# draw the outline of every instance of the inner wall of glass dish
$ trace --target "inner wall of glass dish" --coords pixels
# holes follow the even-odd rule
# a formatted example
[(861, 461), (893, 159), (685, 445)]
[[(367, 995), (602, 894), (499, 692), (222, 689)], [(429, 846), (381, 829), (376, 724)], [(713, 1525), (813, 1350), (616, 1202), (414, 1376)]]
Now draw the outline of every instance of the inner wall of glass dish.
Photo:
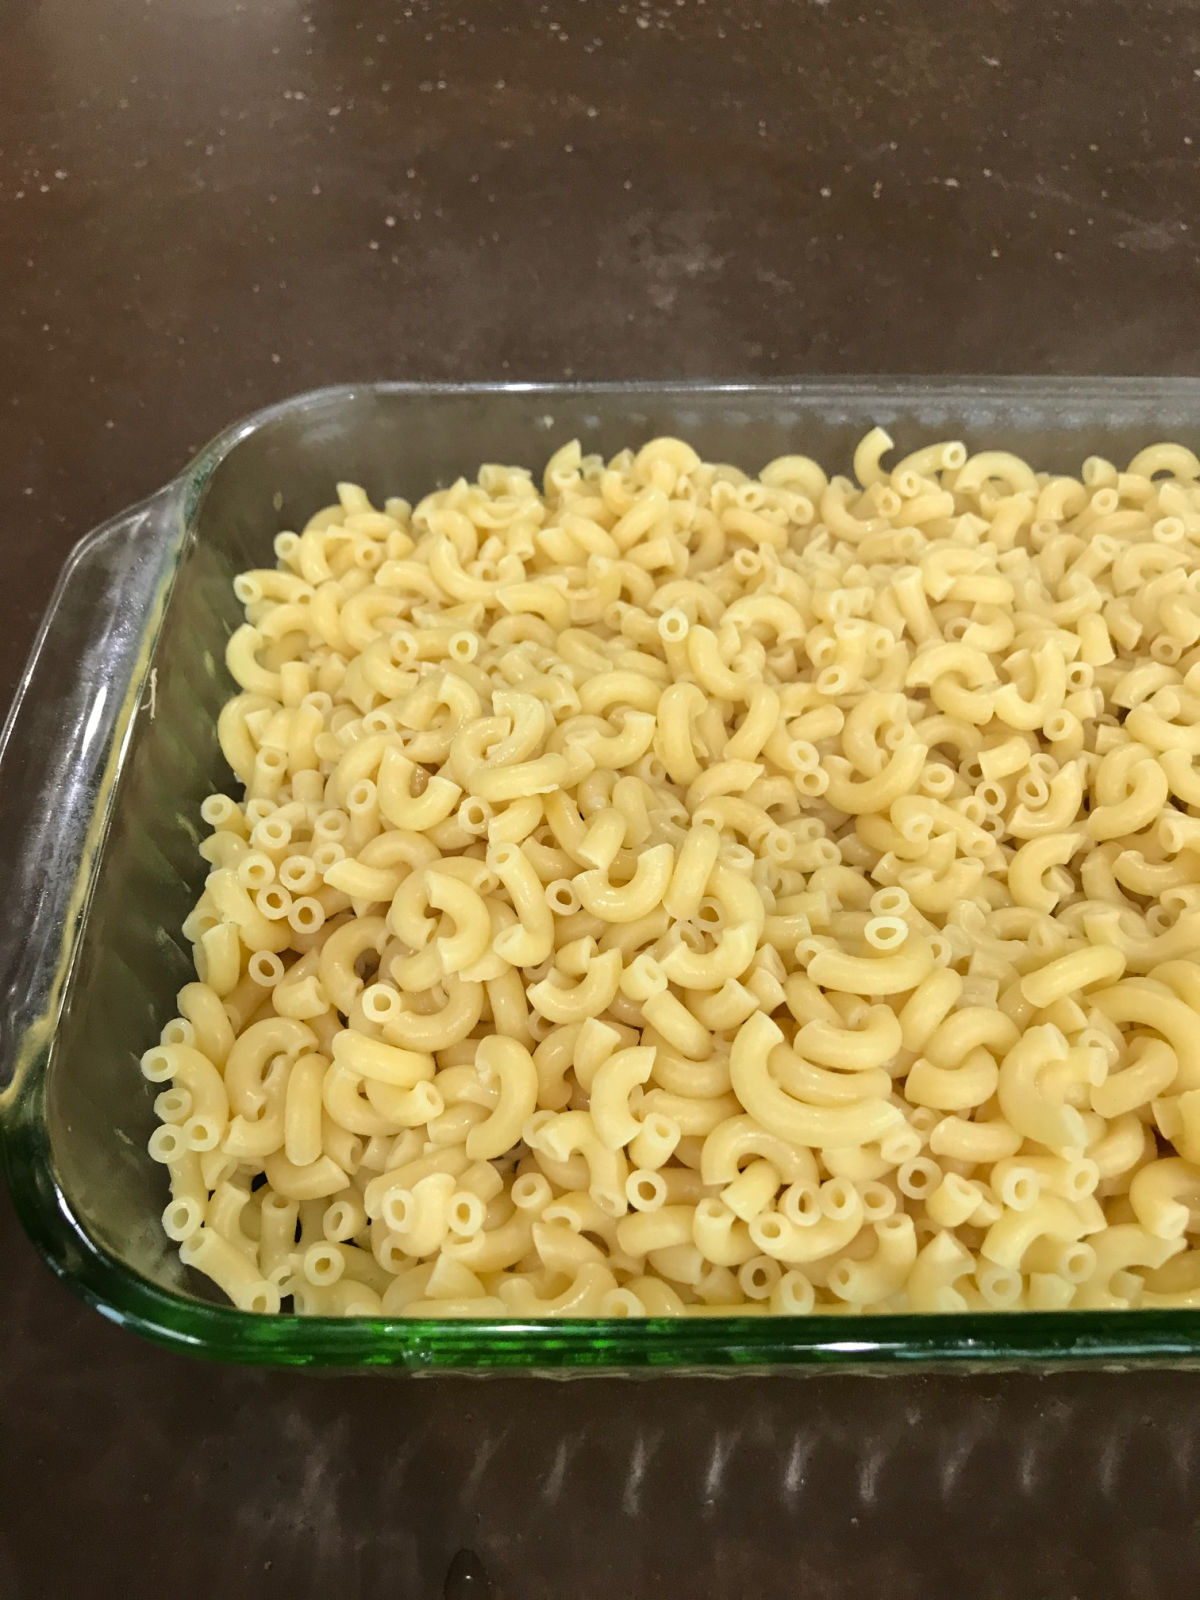
[(111, 824), (49, 1068), (48, 1124), (57, 1179), (70, 1207), (96, 1242), (155, 1283), (204, 1298), (217, 1298), (212, 1288), (180, 1266), (158, 1220), (168, 1197), (165, 1171), (146, 1154), (156, 1090), (142, 1079), (137, 1060), (174, 1010), (174, 994), (192, 978), (191, 953), (177, 930), (201, 891), (206, 868), (198, 853), (200, 801), (232, 781), (216, 741), (216, 715), (233, 688), (223, 664), (225, 641), (242, 617), (230, 584), (238, 570), (273, 564), (272, 536), (330, 501), (339, 478), (361, 482), (376, 500), (397, 493), (414, 500), (491, 460), (539, 469), (555, 448), (573, 437), (606, 454), (664, 433), (682, 434), (706, 457), (754, 470), (784, 452), (814, 454), (828, 469), (848, 471), (854, 442), (876, 421), (890, 428), (902, 450), (939, 436), (1016, 450), (1041, 468), (1076, 471), (1083, 456), (1100, 452), (1123, 460), (1147, 442), (1195, 427), (1184, 398), (1097, 384), (1074, 394), (1032, 386), (1018, 390), (814, 385), (806, 388), (729, 393), (671, 388), (599, 392), (422, 392), (368, 389), (328, 394), (281, 410), (237, 442), (217, 464), (198, 508), (155, 654), (155, 697), (144, 696), (114, 799)]

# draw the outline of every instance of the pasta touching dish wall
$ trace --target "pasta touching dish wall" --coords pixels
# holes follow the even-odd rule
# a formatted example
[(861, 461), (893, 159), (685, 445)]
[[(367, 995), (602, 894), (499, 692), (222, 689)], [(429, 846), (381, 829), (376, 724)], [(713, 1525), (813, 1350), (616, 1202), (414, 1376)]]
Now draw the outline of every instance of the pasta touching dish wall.
[(935, 442), (889, 465), (893, 442), (877, 428), (856, 449), (852, 482), (797, 454), (749, 476), (666, 438), (606, 461), (566, 445), (542, 476), (493, 464), (412, 506), (339, 484), (337, 503), (274, 542), (278, 564), (235, 580), (246, 618), (227, 648), (238, 693), (220, 714), (219, 741), (244, 795), (205, 801), (207, 884), (185, 927), (198, 973), (141, 1069), (161, 1090), (150, 1151), (170, 1175), (163, 1225), (184, 1258), (244, 1309), (317, 1314), (511, 1318), (1200, 1305), (1200, 718), (1200, 460), (1177, 444), (1053, 477), (1009, 454)]

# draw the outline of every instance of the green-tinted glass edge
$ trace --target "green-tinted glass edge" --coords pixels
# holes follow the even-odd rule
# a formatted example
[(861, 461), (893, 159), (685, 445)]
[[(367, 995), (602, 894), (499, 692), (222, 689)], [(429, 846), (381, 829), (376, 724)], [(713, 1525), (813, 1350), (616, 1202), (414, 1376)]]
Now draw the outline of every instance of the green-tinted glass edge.
[(96, 1246), (70, 1211), (54, 1183), (49, 1147), (36, 1113), (37, 1090), (25, 1094), (0, 1149), (18, 1215), (42, 1256), (78, 1295), (110, 1320), (165, 1346), (224, 1362), (269, 1366), (396, 1369), (412, 1372), (527, 1371), (565, 1376), (585, 1372), (877, 1370), (913, 1366), (974, 1370), (1016, 1367), (1200, 1365), (1200, 1315), (1178, 1310), (992, 1312), (941, 1317), (922, 1315), (503, 1321), (259, 1316), (178, 1296), (156, 1288)]

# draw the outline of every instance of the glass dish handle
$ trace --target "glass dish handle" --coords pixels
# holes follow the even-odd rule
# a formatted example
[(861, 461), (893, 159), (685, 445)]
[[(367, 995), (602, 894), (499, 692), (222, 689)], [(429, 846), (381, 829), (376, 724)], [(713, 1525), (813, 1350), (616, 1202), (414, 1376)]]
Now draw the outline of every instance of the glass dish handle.
[(63, 568), (20, 681), (0, 737), (0, 903), (6, 908), (0, 941), (0, 1117), (15, 1097), (16, 1081), (52, 1034), (64, 976), (74, 948), (86, 891), (88, 857), (96, 847), (114, 761), (131, 726), (148, 657), (182, 525), (167, 489), (94, 530), (76, 545)]

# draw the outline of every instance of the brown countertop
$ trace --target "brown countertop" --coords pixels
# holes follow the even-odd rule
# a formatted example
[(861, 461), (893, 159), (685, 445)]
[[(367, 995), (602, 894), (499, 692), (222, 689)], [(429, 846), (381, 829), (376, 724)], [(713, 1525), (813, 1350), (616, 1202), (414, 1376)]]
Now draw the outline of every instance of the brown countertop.
[[(170, 477), (203, 439), (242, 411), (309, 386), (358, 377), (454, 378), (972, 371), (1171, 373), (1198, 369), (1200, 10), (1183, 0), (810, 0), (466, 0), (446, 5), (394, 0), (10, 0), (0, 52), (0, 525), (4, 563), (0, 697), (10, 694), (59, 565), (76, 537)], [(79, 1306), (37, 1261), (0, 1196), (0, 1594), (17, 1597), (354, 1595), (443, 1600), (670, 1596), (822, 1600), (1054, 1600), (1192, 1595), (1200, 1550), (1200, 1385), (1191, 1375), (532, 1383), (338, 1379), (220, 1370), (151, 1349)]]

